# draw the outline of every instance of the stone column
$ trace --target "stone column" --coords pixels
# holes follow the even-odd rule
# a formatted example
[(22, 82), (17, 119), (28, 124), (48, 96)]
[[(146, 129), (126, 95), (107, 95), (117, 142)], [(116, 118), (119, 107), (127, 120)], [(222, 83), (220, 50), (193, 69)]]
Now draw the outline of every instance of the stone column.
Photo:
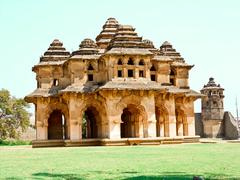
[(69, 112), (70, 132), (70, 140), (78, 140), (82, 139), (82, 130), (81, 126), (82, 120), (82, 116), (81, 109), (78, 109), (78, 101), (79, 101), (76, 95), (71, 95), (69, 101)]
[(195, 136), (195, 121), (194, 106), (194, 99), (189, 99), (188, 103), (186, 104), (187, 108), (186, 107), (187, 113), (186, 112), (187, 116), (186, 119), (187, 127), (187, 135), (190, 136)]
[(48, 106), (41, 101), (43, 100), (38, 100), (37, 104), (35, 108), (36, 127), (36, 139), (39, 140), (47, 140), (48, 138), (48, 114), (46, 114), (47, 107)]
[(187, 119), (187, 130), (188, 132), (187, 131), (188, 136), (195, 136), (195, 117), (191, 116), (188, 116)]
[(145, 113), (147, 114), (147, 125), (146, 123), (147, 127), (147, 134), (145, 131), (144, 136), (145, 137), (156, 137), (156, 123), (155, 106), (155, 102), (153, 93), (151, 91), (146, 95), (148, 96), (143, 97), (142, 102), (141, 104), (143, 105), (145, 109)]
[(169, 122), (168, 120), (169, 124), (169, 137), (176, 137), (176, 122), (175, 107), (175, 102), (174, 97), (173, 95), (169, 95), (169, 100), (167, 101), (168, 105), (167, 108), (168, 106), (169, 112)]
[(120, 131), (121, 129), (121, 115), (110, 115), (109, 118), (109, 138), (112, 139), (120, 139), (121, 137)]

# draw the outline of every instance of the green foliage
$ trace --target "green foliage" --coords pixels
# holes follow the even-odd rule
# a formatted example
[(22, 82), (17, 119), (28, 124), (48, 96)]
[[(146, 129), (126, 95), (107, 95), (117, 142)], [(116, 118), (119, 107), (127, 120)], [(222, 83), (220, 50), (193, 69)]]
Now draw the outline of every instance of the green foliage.
[(31, 141), (17, 140), (0, 140), (0, 146), (9, 146), (24, 145), (31, 145)]
[(30, 122), (29, 121), (29, 113), (25, 110), (30, 106), (23, 99), (19, 99), (11, 96), (9, 91), (4, 89), (0, 90), (0, 140), (4, 140), (10, 138), (19, 138), (19, 137), (21, 133), (26, 131), (29, 126)]
[(87, 117), (85, 113), (84, 112), (82, 119), (82, 138), (86, 138), (87, 136)]

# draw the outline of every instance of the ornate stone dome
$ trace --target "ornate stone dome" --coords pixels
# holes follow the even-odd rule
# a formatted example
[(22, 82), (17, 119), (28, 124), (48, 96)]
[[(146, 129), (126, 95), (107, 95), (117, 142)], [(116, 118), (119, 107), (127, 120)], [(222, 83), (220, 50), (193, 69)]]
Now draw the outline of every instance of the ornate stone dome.
[(205, 84), (204, 87), (220, 87), (220, 84), (217, 85), (215, 82), (213, 77), (211, 77), (210, 76), (209, 81), (206, 86)]
[(152, 41), (148, 39), (144, 39), (143, 42), (146, 48), (154, 48), (153, 42)]
[(81, 48), (97, 48), (97, 44), (91, 39), (87, 38), (83, 40), (79, 46)]
[(79, 50), (73, 52), (72, 55), (87, 55), (98, 54), (99, 52), (98, 48), (97, 50), (97, 44), (91, 39), (87, 38), (85, 39), (81, 42), (79, 46)]

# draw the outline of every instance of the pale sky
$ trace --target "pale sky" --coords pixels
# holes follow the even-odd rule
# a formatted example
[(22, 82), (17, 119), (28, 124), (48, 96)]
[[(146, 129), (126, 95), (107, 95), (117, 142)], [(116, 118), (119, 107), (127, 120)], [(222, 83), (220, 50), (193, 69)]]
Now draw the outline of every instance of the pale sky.
[[(114, 17), (122, 24), (129, 24), (136, 28), (138, 35), (148, 39), (152, 40), (157, 48), (166, 40), (172, 43), (174, 48), (183, 56), (188, 64), (195, 64), (194, 68), (190, 71), (190, 88), (199, 91), (212, 75), (215, 79), (216, 83), (220, 83), (225, 90), (225, 110), (231, 111), (235, 116), (236, 112), (236, 108), (235, 104), (237, 95), (240, 105), (240, 82), (239, 78), (240, 52), (240, 0), (203, 0), (199, 1), (187, 0), (164, 1), (158, 0), (123, 0), (117, 1), (111, 0), (77, 0), (41, 0), (37, 1), (23, 0), (0, 0), (0, 7), (0, 88), (8, 89), (15, 97), (23, 97), (33, 91), (36, 87), (35, 75), (31, 70), (32, 66), (39, 62), (39, 57), (46, 51), (53, 39), (58, 38), (63, 42), (67, 50), (72, 51), (77, 49), (81, 41), (85, 38), (95, 39), (102, 29), (102, 26), (109, 17)], [(201, 110), (199, 100), (195, 105), (196, 113)]]

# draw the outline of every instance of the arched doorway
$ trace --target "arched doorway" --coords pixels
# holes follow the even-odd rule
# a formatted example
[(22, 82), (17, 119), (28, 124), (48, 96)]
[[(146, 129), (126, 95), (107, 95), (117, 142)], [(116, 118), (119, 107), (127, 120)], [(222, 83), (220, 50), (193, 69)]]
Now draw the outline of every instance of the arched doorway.
[(143, 127), (143, 117), (139, 109), (136, 107), (132, 105), (127, 106), (129, 107), (123, 109), (123, 112), (121, 116), (121, 138), (131, 138), (142, 137), (144, 136)]
[(169, 137), (169, 124), (168, 115), (167, 111), (163, 108), (156, 107), (155, 109), (156, 119), (157, 120), (156, 125), (156, 136), (159, 137)]
[(99, 113), (96, 109), (95, 107), (89, 107), (84, 111), (82, 119), (82, 138), (97, 138), (101, 137), (101, 132), (100, 125), (101, 119)]
[(176, 132), (177, 136), (188, 136), (188, 125), (186, 119), (186, 115), (185, 115), (183, 110), (179, 110), (179, 108), (176, 112)]
[(67, 137), (67, 125), (66, 120), (61, 110), (54, 110), (50, 115), (48, 119), (48, 139), (66, 139)]

